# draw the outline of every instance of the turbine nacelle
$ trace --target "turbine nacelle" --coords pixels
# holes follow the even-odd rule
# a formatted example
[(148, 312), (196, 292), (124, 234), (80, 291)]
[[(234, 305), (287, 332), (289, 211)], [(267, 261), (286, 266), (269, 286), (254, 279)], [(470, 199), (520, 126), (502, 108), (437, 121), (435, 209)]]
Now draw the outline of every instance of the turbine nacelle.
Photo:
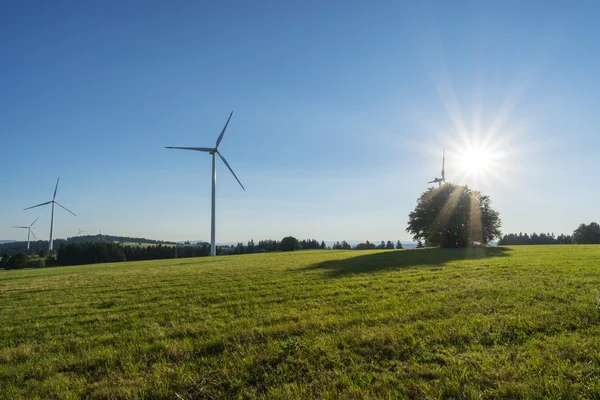
[(168, 146), (164, 148), (170, 149), (191, 150), (193, 151), (206, 152), (214, 156), (216, 154), (218, 155), (230, 171), (241, 187), (245, 191), (244, 187), (225, 158), (219, 151), (219, 146), (222, 140), (231, 118), (234, 111), (232, 111), (223, 129), (217, 139), (216, 144), (214, 148), (202, 147), (176, 147)]

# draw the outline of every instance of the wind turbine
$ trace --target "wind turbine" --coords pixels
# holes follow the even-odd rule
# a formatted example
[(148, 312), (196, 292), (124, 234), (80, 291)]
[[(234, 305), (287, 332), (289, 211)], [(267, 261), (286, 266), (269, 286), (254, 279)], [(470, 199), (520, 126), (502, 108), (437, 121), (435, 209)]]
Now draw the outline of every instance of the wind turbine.
[(443, 155), (443, 159), (441, 173), (441, 178), (436, 178), (432, 181), (428, 182), (429, 183), (438, 183), (440, 188), (443, 182), (445, 182), (445, 150), (444, 148)]
[(17, 228), (28, 229), (27, 249), (28, 253), (30, 249), (30, 235), (33, 235), (34, 239), (38, 240), (31, 228), (39, 218), (39, 216), (33, 223), (28, 226), (14, 226), (12, 227)]
[(224, 157), (218, 150), (218, 149), (233, 113), (232, 111), (224, 127), (217, 140), (214, 148), (196, 147), (165, 147), (168, 149), (174, 149), (191, 150), (203, 152), (206, 152), (212, 155), (212, 192), (211, 215), (211, 249), (210, 256), (216, 256), (215, 231), (215, 202), (216, 180), (216, 164), (215, 153), (219, 156), (235, 178), (245, 192), (245, 189)]
[(25, 210), (31, 209), (49, 204), (52, 204), (51, 221), (50, 229), (49, 246), (49, 251), (53, 250), (53, 238), (54, 218), (54, 214), (55, 204), (59, 206), (75, 216), (77, 215), (63, 206), (59, 203), (55, 201), (58, 186), (60, 177), (59, 179), (58, 177), (53, 197), (54, 198), (50, 201), (43, 203), (24, 209)]
[(87, 232), (78, 228), (78, 236), (81, 236), (81, 234)]

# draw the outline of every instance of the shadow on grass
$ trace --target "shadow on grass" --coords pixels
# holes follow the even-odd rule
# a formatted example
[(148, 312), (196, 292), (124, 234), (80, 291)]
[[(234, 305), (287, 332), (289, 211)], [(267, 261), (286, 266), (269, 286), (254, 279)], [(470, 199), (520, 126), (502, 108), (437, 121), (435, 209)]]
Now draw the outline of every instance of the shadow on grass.
[(474, 248), (452, 249), (434, 248), (414, 249), (363, 254), (359, 251), (355, 251), (357, 255), (348, 259), (326, 261), (306, 267), (305, 270), (316, 270), (321, 269), (327, 271), (328, 277), (335, 277), (360, 273), (370, 273), (385, 270), (393, 270), (423, 266), (428, 267), (438, 267), (452, 261), (463, 260), (482, 259), (496, 257), (507, 257), (512, 250), (502, 247), (488, 247), (484, 248)]

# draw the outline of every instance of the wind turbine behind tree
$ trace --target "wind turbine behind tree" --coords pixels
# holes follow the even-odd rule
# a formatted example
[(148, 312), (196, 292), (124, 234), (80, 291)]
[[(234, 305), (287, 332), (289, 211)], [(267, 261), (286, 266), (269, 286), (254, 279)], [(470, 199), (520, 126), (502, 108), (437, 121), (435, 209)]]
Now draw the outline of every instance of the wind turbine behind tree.
[(445, 148), (443, 151), (443, 157), (441, 173), (441, 178), (434, 178), (434, 180), (427, 183), (438, 183), (440, 188), (443, 182), (445, 182)]

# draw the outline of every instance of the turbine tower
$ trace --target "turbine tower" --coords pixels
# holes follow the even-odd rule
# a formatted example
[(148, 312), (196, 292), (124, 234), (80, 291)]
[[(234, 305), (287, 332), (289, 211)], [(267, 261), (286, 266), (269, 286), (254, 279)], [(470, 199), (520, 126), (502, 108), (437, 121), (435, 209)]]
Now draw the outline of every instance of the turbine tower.
[(49, 251), (53, 250), (53, 238), (54, 218), (54, 214), (55, 204), (59, 206), (67, 211), (73, 215), (76, 216), (73, 212), (69, 210), (56, 201), (55, 200), (58, 186), (60, 177), (59, 179), (58, 177), (53, 197), (54, 198), (50, 201), (43, 203), (24, 209), (25, 210), (31, 209), (49, 204), (52, 204), (51, 219), (50, 231), (49, 244)]
[(427, 183), (438, 183), (440, 188), (443, 182), (445, 182), (445, 148), (443, 151), (443, 157), (441, 173), (441, 178), (434, 178), (434, 180)]
[(28, 229), (27, 249), (28, 253), (30, 249), (30, 235), (33, 235), (34, 239), (38, 240), (31, 228), (39, 218), (38, 216), (35, 221), (28, 226), (14, 226), (12, 227), (17, 228)]
[(216, 256), (215, 231), (215, 212), (216, 178), (216, 163), (215, 154), (217, 154), (221, 159), (230, 171), (245, 192), (245, 189), (224, 157), (219, 151), (218, 149), (233, 113), (232, 111), (224, 127), (217, 140), (214, 148), (196, 147), (165, 147), (168, 149), (173, 149), (190, 150), (210, 153), (212, 157), (212, 192), (211, 215), (211, 247), (210, 256)]

